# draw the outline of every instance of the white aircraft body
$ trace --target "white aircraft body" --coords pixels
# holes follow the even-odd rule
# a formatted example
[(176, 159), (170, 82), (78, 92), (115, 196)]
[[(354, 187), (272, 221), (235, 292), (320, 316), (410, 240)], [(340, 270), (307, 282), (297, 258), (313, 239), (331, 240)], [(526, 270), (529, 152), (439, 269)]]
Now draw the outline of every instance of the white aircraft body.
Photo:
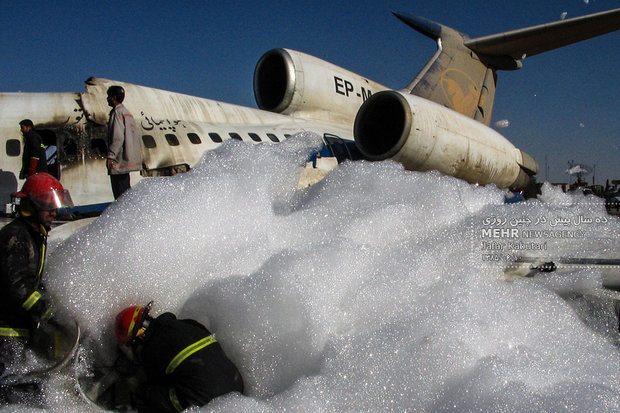
[(102, 208), (113, 199), (104, 159), (106, 152), (106, 125), (110, 111), (106, 99), (106, 89), (112, 85), (124, 86), (126, 93), (124, 104), (136, 118), (140, 130), (144, 172), (132, 174), (132, 184), (143, 176), (165, 176), (190, 170), (204, 153), (231, 139), (255, 142), (277, 143), (298, 132), (311, 131), (323, 136), (326, 147), (306, 167), (307, 184), (320, 179), (326, 172), (345, 159), (396, 160), (410, 170), (435, 170), (473, 183), (490, 184), (512, 189), (522, 189), (530, 184), (538, 170), (536, 161), (489, 127), (494, 99), (497, 71), (519, 69), (523, 58), (616, 30), (620, 28), (620, 9), (473, 39), (446, 26), (415, 16), (395, 15), (412, 28), (437, 41), (438, 50), (407, 88), (396, 91), (332, 64), (303, 53), (287, 49), (273, 49), (259, 59), (254, 76), (254, 92), (260, 110), (118, 81), (91, 78), (86, 81), (86, 91), (81, 93), (0, 93), (0, 138), (2, 142), (0, 177), (0, 200), (10, 212), (10, 194), (18, 190), (24, 182), (19, 179), (23, 144), (18, 122), (30, 118), (47, 146), (56, 150), (60, 179), (82, 211)]

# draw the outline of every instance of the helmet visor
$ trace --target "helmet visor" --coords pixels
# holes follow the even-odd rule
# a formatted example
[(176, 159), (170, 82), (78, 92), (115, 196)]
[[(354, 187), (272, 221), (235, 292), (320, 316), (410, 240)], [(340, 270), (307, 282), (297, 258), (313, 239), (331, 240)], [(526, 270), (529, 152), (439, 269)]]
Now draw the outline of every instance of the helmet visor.
[(30, 198), (37, 207), (42, 210), (49, 210), (66, 208), (70, 208), (74, 206), (72, 199), (68, 190), (61, 190), (51, 189), (51, 190), (39, 193), (35, 195), (30, 195)]

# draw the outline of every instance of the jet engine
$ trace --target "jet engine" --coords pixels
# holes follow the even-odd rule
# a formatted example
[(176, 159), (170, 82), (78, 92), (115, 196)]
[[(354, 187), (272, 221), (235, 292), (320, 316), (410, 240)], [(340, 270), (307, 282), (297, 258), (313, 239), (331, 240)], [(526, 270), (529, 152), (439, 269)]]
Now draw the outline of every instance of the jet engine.
[(264, 54), (257, 64), (254, 75), (254, 92), (257, 104), (260, 109), (287, 115), (295, 114), (312, 119), (335, 122), (352, 126), (352, 120), (362, 102), (373, 93), (388, 88), (323, 60), (297, 51), (286, 49), (273, 49)]
[(473, 183), (486, 184), (495, 184), (500, 188), (522, 189), (526, 187), (534, 174), (538, 171), (538, 164), (531, 156), (518, 149), (499, 133), (477, 121), (430, 101), (417, 96), (393, 91), (383, 91), (373, 95), (360, 107), (354, 123), (354, 136), (356, 144), (362, 154), (371, 160), (393, 159), (403, 164), (406, 169), (420, 171), (435, 170)]

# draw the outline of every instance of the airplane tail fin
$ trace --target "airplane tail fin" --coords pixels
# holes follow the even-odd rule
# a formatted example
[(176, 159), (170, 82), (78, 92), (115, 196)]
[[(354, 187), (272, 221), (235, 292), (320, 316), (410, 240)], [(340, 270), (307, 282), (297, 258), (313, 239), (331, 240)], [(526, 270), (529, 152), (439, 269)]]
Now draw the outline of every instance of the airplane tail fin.
[(435, 54), (407, 87), (404, 91), (433, 101), (489, 125), (491, 118), (497, 79), (496, 70), (513, 70), (521, 68), (523, 58), (561, 47), (620, 29), (620, 8), (593, 14), (472, 39), (468, 36), (451, 28), (421, 17), (394, 13), (396, 17), (415, 30), (437, 41), (438, 48)]

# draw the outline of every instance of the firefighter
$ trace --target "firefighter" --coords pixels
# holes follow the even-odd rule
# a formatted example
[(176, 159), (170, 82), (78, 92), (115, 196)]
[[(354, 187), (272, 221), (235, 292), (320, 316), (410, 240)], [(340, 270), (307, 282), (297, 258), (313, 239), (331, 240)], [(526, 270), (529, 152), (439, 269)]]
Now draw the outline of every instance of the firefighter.
[(47, 236), (58, 209), (73, 206), (70, 195), (56, 178), (46, 173), (36, 173), (27, 179), (21, 191), (12, 195), (20, 199), (18, 207), (18, 217), (0, 230), (0, 371), (4, 371), (6, 365), (22, 361), (25, 356), (24, 348), (34, 348), (39, 354), (53, 359), (53, 339), (49, 335), (46, 328), (54, 315), (52, 299), (46, 291), (42, 279), (46, 252)]
[(145, 307), (139, 306), (128, 307), (117, 315), (115, 325), (115, 334), (120, 343), (131, 348), (131, 354), (146, 373), (146, 381), (138, 386), (132, 396), (132, 405), (140, 412), (178, 412), (193, 406), (203, 406), (216, 397), (234, 391), (243, 393), (243, 381), (237, 368), (227, 357), (215, 337), (205, 326), (194, 320), (178, 320), (173, 313), (167, 312), (155, 318), (148, 316), (152, 302)]
[(41, 137), (34, 129), (34, 123), (29, 119), (23, 119), (19, 124), (24, 140), (24, 146), (22, 158), (22, 168), (20, 174), (20, 179), (25, 179), (39, 172), (48, 172), (47, 165), (47, 160), (45, 152), (46, 148), (42, 141)]

